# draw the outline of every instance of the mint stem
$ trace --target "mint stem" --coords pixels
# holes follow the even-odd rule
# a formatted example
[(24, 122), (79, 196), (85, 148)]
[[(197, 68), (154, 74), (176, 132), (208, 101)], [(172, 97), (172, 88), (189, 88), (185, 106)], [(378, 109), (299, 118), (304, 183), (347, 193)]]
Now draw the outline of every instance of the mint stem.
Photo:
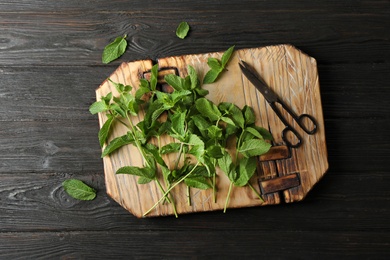
[(229, 201), (231, 190), (232, 190), (233, 182), (230, 182), (228, 193), (226, 199), (223, 213), (226, 213), (226, 211)]
[(264, 201), (264, 200), (258, 192), (252, 185), (252, 183), (251, 185), (248, 181), (248, 185), (257, 196), (263, 203)]
[(156, 203), (147, 211), (142, 215), (145, 216), (151, 212), (164, 198), (171, 190), (187, 178), (194, 170), (199, 164), (199, 162), (197, 162), (197, 163), (193, 169), (187, 174), (184, 176), (178, 181), (170, 187)]

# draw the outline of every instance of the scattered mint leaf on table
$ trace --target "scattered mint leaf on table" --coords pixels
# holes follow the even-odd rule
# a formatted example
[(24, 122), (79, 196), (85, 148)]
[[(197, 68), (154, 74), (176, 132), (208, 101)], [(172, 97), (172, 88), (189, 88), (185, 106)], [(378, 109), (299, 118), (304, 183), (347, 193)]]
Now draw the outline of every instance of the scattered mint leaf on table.
[(190, 27), (188, 23), (186, 22), (181, 22), (177, 28), (176, 31), (177, 38), (178, 36), (180, 39), (184, 39), (187, 35), (189, 31)]
[(68, 179), (63, 182), (62, 185), (65, 191), (72, 197), (78, 200), (93, 200), (96, 196), (96, 190), (82, 182), (82, 181), (75, 179)]
[(127, 44), (126, 35), (122, 36), (124, 37), (118, 37), (112, 42), (105, 47), (103, 53), (102, 58), (102, 62), (106, 64), (107, 64), (117, 59), (121, 56), (123, 55), (126, 50)]

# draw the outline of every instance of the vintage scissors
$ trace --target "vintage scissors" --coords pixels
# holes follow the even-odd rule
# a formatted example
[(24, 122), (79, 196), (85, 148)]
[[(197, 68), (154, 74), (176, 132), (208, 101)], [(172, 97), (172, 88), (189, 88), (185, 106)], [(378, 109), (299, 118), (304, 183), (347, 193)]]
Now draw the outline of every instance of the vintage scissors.
[[(269, 87), (265, 82), (246, 62), (241, 60), (239, 65), (243, 73), (248, 79), (257, 89), (261, 93), (282, 122), (286, 126), (282, 132), (282, 138), (286, 145), (292, 148), (298, 148), (302, 143), (302, 137), (298, 132), (287, 120), (283, 115), (280, 109), (276, 104), (278, 103), (293, 119), (299, 126), (305, 132), (310, 135), (316, 134), (317, 128), (317, 123), (314, 117), (310, 115), (306, 114), (296, 115)], [(288, 135), (289, 132), (293, 134), (295, 137), (293, 141), (290, 141), (292, 137)]]

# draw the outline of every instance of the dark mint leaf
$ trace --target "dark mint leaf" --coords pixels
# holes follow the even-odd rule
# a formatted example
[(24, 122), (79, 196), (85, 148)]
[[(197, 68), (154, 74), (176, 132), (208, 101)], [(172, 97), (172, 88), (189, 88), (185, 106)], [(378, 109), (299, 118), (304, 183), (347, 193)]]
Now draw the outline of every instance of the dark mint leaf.
[(102, 148), (107, 139), (112, 123), (115, 117), (109, 116), (107, 120), (105, 122), (102, 127), (99, 131), (98, 135), (99, 143)]
[(206, 153), (212, 158), (218, 159), (223, 157), (224, 156), (223, 153), (222, 147), (218, 145), (214, 145), (212, 146), (211, 146), (206, 149)]
[(207, 130), (211, 125), (212, 124), (201, 115), (199, 114), (194, 116), (193, 115), (192, 119), (194, 123), (199, 130)]
[(249, 158), (244, 158), (240, 159), (238, 167), (237, 166), (238, 178), (233, 183), (237, 186), (245, 186), (255, 173), (257, 166), (257, 161), (256, 157), (251, 157)]
[(234, 104), (229, 102), (221, 102), (218, 107), (222, 112), (226, 113), (231, 117), (235, 124), (235, 125), (240, 127), (243, 128), (245, 127), (245, 120), (241, 110)]
[(205, 98), (200, 98), (195, 101), (196, 109), (204, 116), (208, 118), (212, 121), (216, 121), (222, 116), (216, 105), (215, 105), (210, 101)]
[(126, 35), (122, 36), (124, 37), (118, 37), (111, 43), (107, 45), (104, 49), (102, 57), (102, 62), (106, 64), (110, 63), (111, 61), (115, 60), (121, 56), (125, 51), (127, 46)]
[(176, 31), (177, 38), (178, 36), (180, 39), (184, 39), (187, 35), (189, 31), (190, 27), (188, 23), (186, 22), (181, 22), (177, 28)]
[(211, 188), (213, 188), (212, 187), (209, 182), (208, 179), (202, 176), (188, 176), (184, 181), (186, 185), (190, 187), (199, 189), (204, 190)]
[(110, 154), (120, 148), (128, 144), (130, 144), (134, 142), (134, 138), (128, 133), (128, 134), (115, 138), (106, 146), (101, 156), (102, 158), (105, 156)]
[(96, 196), (96, 190), (82, 182), (82, 181), (75, 179), (68, 179), (63, 182), (62, 185), (65, 191), (72, 197), (79, 200), (93, 200)]
[(238, 152), (242, 153), (245, 157), (259, 156), (268, 152), (271, 146), (272, 145), (268, 143), (263, 140), (257, 139), (252, 139), (250, 140), (244, 141), (241, 146), (241, 147), (238, 148)]
[(102, 112), (104, 112), (108, 110), (108, 106), (105, 101), (96, 101), (98, 102), (94, 102), (89, 108), (90, 113), (92, 114), (96, 114)]
[(246, 127), (245, 130), (246, 131), (248, 132), (254, 136), (260, 139), (264, 139), (260, 132), (256, 130), (258, 129), (256, 129), (252, 127)]
[(219, 75), (220, 72), (218, 71), (213, 70), (209, 70), (206, 74), (203, 80), (203, 84), (210, 84), (214, 82), (215, 82), (215, 81)]
[(153, 169), (145, 167), (146, 168), (142, 168), (133, 166), (124, 166), (126, 167), (122, 167), (117, 170), (116, 174), (128, 174), (143, 177), (152, 180), (155, 178), (155, 172)]
[(266, 129), (262, 127), (256, 126), (255, 125), (251, 127), (255, 128), (255, 129), (260, 133), (265, 140), (269, 140), (272, 141), (273, 139), (273, 138), (270, 132)]
[(181, 144), (179, 143), (170, 143), (162, 147), (160, 153), (163, 154), (167, 154), (172, 153), (179, 152)]
[(245, 122), (246, 125), (254, 124), (256, 120), (256, 118), (255, 114), (253, 110), (254, 109), (250, 107), (246, 105), (245, 105), (242, 110), (243, 114), (244, 114)]
[(222, 68), (225, 68), (234, 50), (234, 47), (236, 46), (232, 46), (226, 51), (225, 51), (221, 59)]

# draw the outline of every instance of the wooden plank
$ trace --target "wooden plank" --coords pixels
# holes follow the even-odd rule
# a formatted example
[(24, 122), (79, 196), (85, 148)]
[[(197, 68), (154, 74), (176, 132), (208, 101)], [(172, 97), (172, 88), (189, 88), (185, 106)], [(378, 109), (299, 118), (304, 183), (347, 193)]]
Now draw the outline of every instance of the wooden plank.
[[(116, 231), (110, 232), (111, 239), (107, 239), (107, 232), (55, 232), (47, 233), (43, 232), (25, 233), (0, 233), (0, 257), (6, 259), (12, 259), (29, 257), (34, 259), (49, 258), (81, 259), (106, 258), (158, 258), (162, 256), (166, 258), (205, 258), (216, 257), (225, 258), (229, 257), (238, 258), (244, 256), (248, 258), (301, 258), (303, 255), (308, 258), (314, 258), (320, 256), (326, 258), (368, 258), (385, 259), (390, 253), (389, 245), (390, 235), (379, 231), (357, 232), (334, 231), (320, 232), (294, 230), (290, 232), (276, 230), (261, 233), (266, 237), (283, 237), (283, 250), (274, 246), (275, 242), (267, 239), (259, 239), (258, 233), (235, 230), (227, 233), (217, 233), (212, 231), (198, 230), (191, 230), (184, 232), (171, 231), (161, 232), (126, 232)], [(200, 243), (188, 243), (188, 237), (192, 237), (192, 241), (205, 241)], [(260, 242), (263, 249), (257, 248)], [(207, 241), (214, 241), (214, 243), (207, 243)], [(182, 250), (174, 250), (178, 247)]]
[[(245, 4), (239, 3), (240, 15), (236, 15), (235, 5), (227, 5), (226, 9), (216, 5), (205, 13), (201, 9), (187, 9), (177, 12), (176, 7), (171, 10), (167, 8), (156, 17), (155, 9), (138, 11), (129, 6), (116, 11), (112, 11), (103, 6), (92, 11), (80, 9), (33, 12), (24, 10), (6, 11), (1, 12), (2, 44), (0, 65), (26, 66), (31, 65), (101, 65), (101, 55), (103, 47), (119, 35), (128, 34), (129, 49), (121, 59), (112, 64), (117, 65), (123, 61), (162, 57), (209, 51), (221, 51), (234, 44), (239, 48), (245, 48), (284, 43), (290, 43), (315, 56), (318, 60), (335, 63), (344, 62), (382, 62), (390, 58), (387, 42), (389, 33), (383, 22), (388, 16), (388, 3), (383, 2), (371, 12), (366, 11), (374, 9), (371, 5), (358, 7), (359, 13), (349, 13), (344, 9), (333, 8), (331, 21), (326, 11), (329, 7), (320, 8), (315, 12), (311, 9), (282, 9), (271, 7), (272, 12), (263, 11), (253, 12), (252, 8), (242, 8)], [(188, 17), (196, 17), (191, 30), (191, 37), (186, 43), (175, 37), (174, 32), (180, 20), (184, 20)], [(246, 37), (245, 44), (242, 40), (242, 32), (255, 37)], [(285, 23), (286, 16), (295, 23)], [(360, 25), (360, 33), (356, 33), (356, 24)], [(242, 17), (251, 22), (243, 24)], [(117, 21), (114, 23), (102, 23), (102, 21)], [(369, 53), (360, 51), (363, 49), (370, 49)], [(263, 19), (258, 19), (260, 12)], [(160, 23), (164, 20), (164, 26)], [(364, 19), (364, 23), (359, 22)]]
[[(276, 207), (262, 207), (234, 210), (230, 210), (224, 214), (220, 211), (204, 214), (181, 215), (178, 219), (167, 218), (148, 220), (140, 220), (136, 218), (107, 196), (105, 190), (104, 175), (102, 171), (73, 173), (63, 172), (41, 173), (12, 173), (0, 175), (0, 217), (1, 221), (0, 232), (21, 232), (86, 231), (143, 231), (152, 229), (157, 232), (175, 230), (179, 232), (187, 232), (189, 222), (192, 230), (212, 230), (219, 232), (226, 230), (240, 230), (248, 232), (261, 233), (265, 231), (283, 230), (287, 231), (297, 229), (304, 231), (315, 231), (319, 233), (331, 230), (341, 230), (351, 232), (358, 230), (363, 232), (376, 230), (382, 231), (387, 229), (390, 212), (388, 205), (389, 192), (388, 187), (390, 176), (385, 172), (363, 172), (345, 171), (341, 173), (330, 172), (316, 186), (301, 203), (287, 204)], [(68, 178), (77, 178), (82, 180), (98, 190), (97, 199), (87, 202), (74, 200), (67, 195), (61, 187), (61, 183)], [(268, 225), (248, 225), (248, 223), (258, 223), (260, 217)], [(368, 182), (376, 185), (367, 186)], [(213, 226), (209, 223), (219, 223)], [(236, 223), (232, 228), (231, 222)], [(277, 216), (289, 216), (287, 218)], [(346, 186), (350, 187), (347, 191)], [(306, 220), (303, 224), (302, 219)]]

